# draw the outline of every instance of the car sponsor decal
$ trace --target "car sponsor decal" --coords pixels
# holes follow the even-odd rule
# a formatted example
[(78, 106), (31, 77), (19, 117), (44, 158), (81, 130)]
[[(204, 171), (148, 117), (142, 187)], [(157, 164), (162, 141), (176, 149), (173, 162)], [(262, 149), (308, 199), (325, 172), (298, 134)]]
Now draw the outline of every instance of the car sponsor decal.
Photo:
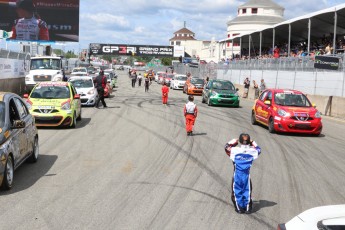
[(40, 83), (39, 86), (68, 86), (68, 83), (66, 82), (42, 82), (44, 83)]
[(277, 107), (273, 107), (273, 110), (276, 111), (277, 111)]
[(2, 133), (2, 129), (0, 127), (0, 135)]
[(257, 110), (257, 114), (260, 116), (267, 117), (268, 116), (268, 112), (263, 110), (261, 106), (259, 106)]
[(3, 101), (4, 94), (1, 94), (0, 92), (0, 101)]
[(281, 117), (275, 116), (274, 119), (280, 121), (281, 121)]

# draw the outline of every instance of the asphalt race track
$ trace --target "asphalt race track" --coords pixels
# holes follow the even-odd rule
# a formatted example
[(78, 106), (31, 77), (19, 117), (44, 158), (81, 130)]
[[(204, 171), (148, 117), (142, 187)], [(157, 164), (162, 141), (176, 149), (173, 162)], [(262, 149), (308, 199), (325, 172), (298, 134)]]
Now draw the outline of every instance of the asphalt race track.
[[(195, 128), (195, 136), (187, 137), (184, 127), (183, 107), (188, 97), (180, 91), (170, 90), (168, 106), (162, 106), (160, 88), (157, 83), (152, 83), (149, 94), (144, 92), (144, 86), (131, 88), (131, 83), (125, 72), (119, 74), (118, 87), (111, 98), (106, 100), (110, 109), (83, 108), (81, 122), (77, 123), (77, 129), (40, 129), (40, 158), (36, 164), (26, 163), (15, 171), (14, 186), (12, 191), (0, 191), (0, 228), (9, 229), (221, 229), (276, 229), (278, 223), (286, 222), (296, 215), (307, 209), (318, 206), (345, 203), (345, 121), (328, 118), (323, 118), (324, 130), (320, 137), (293, 135), (270, 134), (266, 127), (250, 125), (250, 111), (253, 101), (241, 100), (240, 108), (211, 107), (201, 103), (201, 97), (196, 97), (199, 113)], [(252, 215), (237, 214), (230, 199), (233, 165), (224, 152), (224, 144), (242, 132), (247, 132), (262, 147), (262, 153), (254, 163), (251, 172), (254, 206)]]

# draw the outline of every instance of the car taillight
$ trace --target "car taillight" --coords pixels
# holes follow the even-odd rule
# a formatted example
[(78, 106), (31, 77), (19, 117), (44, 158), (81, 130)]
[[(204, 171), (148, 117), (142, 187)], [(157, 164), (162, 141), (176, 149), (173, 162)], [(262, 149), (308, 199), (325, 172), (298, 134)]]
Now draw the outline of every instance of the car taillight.
[(70, 99), (68, 99), (68, 100), (62, 103), (61, 104), (61, 109), (64, 110), (70, 110), (71, 108)]

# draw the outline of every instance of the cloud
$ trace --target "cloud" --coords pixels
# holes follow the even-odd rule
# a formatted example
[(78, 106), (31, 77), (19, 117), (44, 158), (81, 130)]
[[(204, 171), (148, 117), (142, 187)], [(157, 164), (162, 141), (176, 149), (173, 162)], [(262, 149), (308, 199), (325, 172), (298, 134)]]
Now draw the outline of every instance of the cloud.
[[(227, 28), (226, 23), (232, 18), (236, 18), (238, 7), (249, 0), (244, 0), (240, 1), (236, 0), (160, 0), (151, 1), (143, 0), (111, 0), (107, 1), (91, 0), (82, 0), (80, 11), (80, 46), (87, 47), (90, 42), (109, 43), (140, 44), (165, 45), (169, 45), (169, 39), (173, 37), (173, 33), (183, 27), (184, 20), (187, 24), (187, 28), (191, 30), (196, 34), (196, 38), (202, 40), (211, 40), (213, 36), (217, 40), (226, 38)], [(292, 1), (280, 0), (272, 0), (285, 8), (285, 13), (284, 18), (289, 19), (327, 8), (338, 4), (342, 4), (344, 0), (296, 0)]]

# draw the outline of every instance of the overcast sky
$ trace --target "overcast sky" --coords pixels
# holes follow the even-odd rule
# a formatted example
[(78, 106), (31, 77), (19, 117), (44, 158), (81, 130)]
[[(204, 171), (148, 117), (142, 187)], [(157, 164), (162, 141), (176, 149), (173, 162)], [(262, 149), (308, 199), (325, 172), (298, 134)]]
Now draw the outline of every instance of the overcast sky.
[[(196, 35), (196, 39), (201, 40), (210, 40), (214, 37), (217, 40), (226, 38), (227, 25), (227, 21), (237, 16), (237, 7), (243, 4), (247, 1), (227, 0), (157, 0), (153, 1), (143, 0), (109, 0), (105, 1), (95, 0), (80, 0), (80, 32), (79, 43), (66, 43), (65, 50), (75, 50), (76, 53), (80, 49), (87, 48), (89, 43), (137, 44), (146, 45), (169, 45), (169, 39), (173, 37), (173, 33), (183, 27), (184, 20), (187, 24), (187, 28), (193, 31)], [(291, 1), (279, 0), (274, 1), (285, 8), (284, 18), (289, 19), (344, 3), (344, 0), (297, 0)], [(52, 45), (55, 48), (63, 48), (60, 46)]]

